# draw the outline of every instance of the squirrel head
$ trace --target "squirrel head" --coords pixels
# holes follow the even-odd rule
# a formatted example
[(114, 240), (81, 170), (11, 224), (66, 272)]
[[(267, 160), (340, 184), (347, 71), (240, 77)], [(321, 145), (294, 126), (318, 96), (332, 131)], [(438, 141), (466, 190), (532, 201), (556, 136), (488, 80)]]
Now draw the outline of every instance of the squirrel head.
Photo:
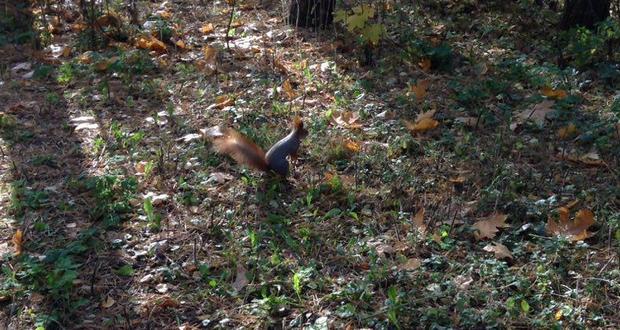
[(304, 126), (302, 119), (298, 116), (297, 115), (294, 119), (293, 124), (293, 129), (297, 134), (300, 138), (305, 138), (308, 134), (308, 130), (305, 129)]

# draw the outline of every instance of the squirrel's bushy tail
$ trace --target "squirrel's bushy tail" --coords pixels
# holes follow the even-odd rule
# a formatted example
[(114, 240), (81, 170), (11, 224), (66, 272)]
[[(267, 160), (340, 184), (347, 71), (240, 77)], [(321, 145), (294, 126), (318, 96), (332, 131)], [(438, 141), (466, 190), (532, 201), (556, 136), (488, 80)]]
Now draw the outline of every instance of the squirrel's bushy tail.
[(264, 171), (268, 171), (269, 167), (266, 160), (264, 151), (252, 141), (240, 133), (232, 129), (227, 129), (225, 130), (221, 130), (213, 142), (215, 150), (220, 153), (227, 154), (239, 163)]

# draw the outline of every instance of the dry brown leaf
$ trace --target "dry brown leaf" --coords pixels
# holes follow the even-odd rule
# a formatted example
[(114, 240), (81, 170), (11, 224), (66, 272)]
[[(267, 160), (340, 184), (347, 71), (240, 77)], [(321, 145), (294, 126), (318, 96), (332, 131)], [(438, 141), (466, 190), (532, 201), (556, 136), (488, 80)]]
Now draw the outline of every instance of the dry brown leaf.
[(495, 254), (496, 258), (501, 259), (507, 258), (509, 259), (513, 259), (513, 256), (509, 249), (504, 245), (499, 243), (490, 243), (483, 248), (484, 251), (490, 252)]
[(418, 64), (420, 68), (421, 68), (423, 72), (429, 72), (431, 69), (432, 63), (430, 59), (428, 58), (423, 58)]
[(180, 306), (179, 302), (176, 300), (168, 296), (164, 296), (161, 300), (158, 301), (158, 306), (162, 308), (176, 308)]
[(426, 79), (417, 82), (417, 84), (415, 85), (410, 86), (410, 92), (411, 92), (415, 95), (416, 99), (417, 102), (421, 102), (424, 98), (426, 96), (428, 87), (430, 83), (430, 80)]
[(422, 264), (420, 259), (416, 258), (410, 258), (404, 263), (399, 266), (400, 271), (401, 270), (408, 271), (412, 271), (420, 267), (421, 265)]
[(23, 233), (19, 228), (15, 233), (12, 238), (12, 242), (14, 246), (15, 251), (15, 255), (17, 255), (18, 256), (22, 254), (23, 250)]
[(424, 222), (425, 208), (422, 208), (413, 216), (412, 221), (416, 228), (421, 234), (425, 234), (426, 233), (428, 228), (427, 226)]
[(158, 53), (163, 53), (167, 52), (167, 48), (165, 44), (163, 42), (156, 38), (152, 36), (151, 37), (149, 49)]
[(542, 95), (546, 96), (546, 97), (558, 100), (565, 98), (568, 95), (566, 91), (561, 89), (554, 89), (550, 87), (545, 87), (540, 90)]
[(406, 120), (404, 120), (405, 125), (408, 130), (413, 134), (418, 133), (423, 133), (427, 131), (431, 130), (439, 126), (439, 122), (437, 120), (430, 118), (422, 118), (421, 120), (414, 122), (416, 123)]
[(519, 114), (519, 118), (524, 122), (530, 119), (540, 126), (544, 126), (546, 119), (547, 114), (554, 111), (553, 106), (556, 102), (552, 100), (545, 100), (535, 105), (532, 109), (527, 109), (523, 111)]
[(203, 48), (203, 53), (205, 61), (210, 64), (214, 64), (217, 56), (217, 49), (208, 45), (205, 45)]
[(565, 236), (571, 241), (581, 241), (594, 235), (586, 230), (594, 223), (594, 215), (589, 209), (583, 209), (577, 212), (574, 220), (570, 221), (569, 216), (570, 212), (568, 208), (564, 207), (558, 208), (559, 218), (557, 222), (552, 216), (548, 218), (546, 229), (548, 234), (559, 236)]
[(215, 101), (216, 103), (216, 107), (221, 109), (228, 106), (234, 105), (235, 102), (234, 99), (233, 99), (227, 95), (221, 95), (217, 97), (216, 97)]
[(289, 100), (293, 100), (296, 96), (296, 94), (289, 80), (287, 79), (283, 82), (282, 87), (282, 89)]
[(350, 111), (345, 111), (341, 113), (340, 114), (340, 115), (333, 117), (334, 122), (339, 126), (352, 129), (357, 129), (362, 127), (362, 125), (358, 122), (359, 118), (360, 118), (358, 114)]
[(72, 52), (72, 48), (68, 46), (67, 46), (63, 48), (62, 55), (64, 57), (68, 57), (70, 56)]
[(112, 307), (115, 303), (116, 302), (112, 297), (108, 296), (105, 300), (101, 302), (101, 307), (106, 309)]
[(473, 227), (475, 230), (474, 235), (477, 240), (481, 240), (486, 238), (490, 239), (494, 238), (496, 234), (499, 230), (499, 228), (503, 228), (510, 227), (510, 225), (505, 223), (507, 219), (507, 215), (499, 213), (495, 213), (487, 217), (482, 218), (473, 225)]
[(288, 75), (289, 71), (287, 67), (283, 64), (281, 59), (277, 58), (274, 61), (274, 67), (281, 73), (285, 75)]
[(201, 33), (205, 34), (209, 34), (213, 32), (214, 30), (214, 25), (211, 23), (204, 23), (200, 29), (199, 29)]
[(168, 20), (172, 17), (172, 13), (170, 11), (166, 10), (156, 11), (155, 15), (160, 17), (161, 18), (165, 20)]
[(577, 135), (578, 131), (576, 127), (572, 122), (571, 124), (570, 124), (559, 129), (557, 133), (558, 137), (563, 140), (571, 138)]
[(236, 276), (235, 281), (232, 285), (233, 289), (237, 292), (238, 292), (244, 288), (248, 283), (249, 285), (249, 280), (247, 279), (246, 274), (247, 271), (241, 264), (237, 264)]
[(354, 153), (360, 152), (361, 148), (360, 144), (352, 140), (348, 139), (343, 141), (343, 148), (348, 151)]

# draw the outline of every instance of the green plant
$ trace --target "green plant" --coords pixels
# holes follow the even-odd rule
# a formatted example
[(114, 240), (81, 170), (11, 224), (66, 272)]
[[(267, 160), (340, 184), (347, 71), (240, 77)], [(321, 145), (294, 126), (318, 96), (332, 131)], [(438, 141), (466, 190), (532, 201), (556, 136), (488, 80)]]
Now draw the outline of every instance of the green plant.
[(379, 23), (372, 23), (370, 19), (375, 17), (375, 10), (373, 6), (369, 5), (358, 5), (360, 6), (353, 7), (351, 11), (341, 10), (336, 10), (334, 18), (334, 22), (341, 22), (349, 32), (357, 36), (360, 40), (362, 44), (376, 46), (379, 42), (385, 33), (384, 30), (384, 25)]

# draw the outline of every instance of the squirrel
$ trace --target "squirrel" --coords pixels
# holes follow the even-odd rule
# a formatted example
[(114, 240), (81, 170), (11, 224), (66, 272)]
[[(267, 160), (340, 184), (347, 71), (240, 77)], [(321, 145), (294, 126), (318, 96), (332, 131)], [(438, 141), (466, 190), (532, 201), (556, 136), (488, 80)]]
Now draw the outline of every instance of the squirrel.
[(265, 153), (259, 146), (242, 134), (232, 129), (228, 129), (222, 130), (218, 127), (212, 128), (202, 132), (215, 139), (213, 142), (215, 150), (219, 153), (228, 155), (241, 164), (244, 164), (256, 169), (266, 172), (272, 171), (282, 176), (287, 176), (289, 171), (289, 163), (286, 157), (290, 155), (292, 159), (296, 159), (298, 150), (300, 146), (302, 139), (308, 135), (308, 131), (304, 127), (303, 123), (300, 117), (295, 117), (290, 133), (276, 143)]

